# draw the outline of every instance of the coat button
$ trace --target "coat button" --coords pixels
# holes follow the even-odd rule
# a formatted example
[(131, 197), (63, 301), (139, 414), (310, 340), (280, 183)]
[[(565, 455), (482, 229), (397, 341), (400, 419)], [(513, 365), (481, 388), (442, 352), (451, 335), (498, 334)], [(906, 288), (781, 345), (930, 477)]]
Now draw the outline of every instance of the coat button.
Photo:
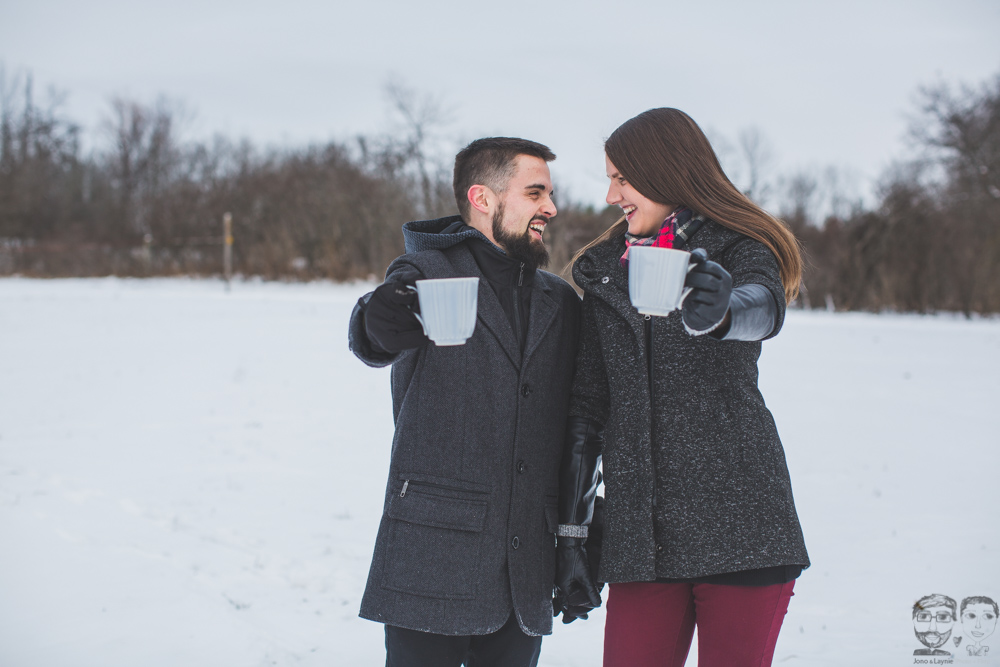
[(601, 279), (602, 284), (606, 284), (609, 282), (610, 278), (607, 276), (606, 276)]
[(519, 460), (516, 465), (516, 469), (518, 473), (524, 473), (525, 469), (525, 463), (523, 460)]
[(523, 384), (521, 388), (521, 392), (522, 396), (526, 397), (532, 392), (531, 388), (529, 384), (525, 383), (526, 384)]
[(663, 549), (662, 545), (657, 545), (656, 547), (656, 551), (659, 553), (663, 551)]
[(513, 549), (518, 549), (519, 545), (519, 538), (516, 536), (514, 536), (511, 542)]

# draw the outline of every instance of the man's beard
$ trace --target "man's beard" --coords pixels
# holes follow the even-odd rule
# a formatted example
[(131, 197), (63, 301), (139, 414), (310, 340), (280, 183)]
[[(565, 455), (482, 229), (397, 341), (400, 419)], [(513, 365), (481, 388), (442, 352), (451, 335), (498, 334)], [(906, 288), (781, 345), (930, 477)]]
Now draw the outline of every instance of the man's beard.
[(952, 631), (950, 630), (944, 633), (930, 632), (917, 632), (915, 629), (915, 633), (919, 641), (930, 648), (935, 649), (945, 644), (950, 636)]
[[(508, 233), (503, 226), (504, 209), (501, 203), (497, 208), (492, 220), (492, 230), (495, 241), (512, 259), (522, 262), (534, 268), (543, 268), (547, 266), (549, 261), (549, 253), (543, 242), (532, 239), (530, 227), (522, 234)], [(532, 219), (539, 219), (548, 223), (548, 218), (540, 215)]]

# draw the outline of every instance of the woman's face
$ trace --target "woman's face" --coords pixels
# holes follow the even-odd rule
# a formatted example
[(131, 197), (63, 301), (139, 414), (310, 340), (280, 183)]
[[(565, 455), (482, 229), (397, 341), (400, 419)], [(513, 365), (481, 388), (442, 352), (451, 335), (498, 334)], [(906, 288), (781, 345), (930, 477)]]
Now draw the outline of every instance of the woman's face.
[(997, 618), (992, 605), (981, 603), (968, 604), (962, 614), (962, 622), (964, 633), (969, 636), (969, 640), (978, 644), (985, 638), (992, 634), (996, 628)]
[(628, 230), (631, 235), (644, 237), (654, 235), (659, 229), (663, 222), (677, 206), (657, 203), (645, 197), (632, 187), (621, 175), (618, 170), (606, 155), (606, 168), (610, 183), (606, 201), (610, 205), (616, 205), (621, 207), (625, 213), (628, 221)]

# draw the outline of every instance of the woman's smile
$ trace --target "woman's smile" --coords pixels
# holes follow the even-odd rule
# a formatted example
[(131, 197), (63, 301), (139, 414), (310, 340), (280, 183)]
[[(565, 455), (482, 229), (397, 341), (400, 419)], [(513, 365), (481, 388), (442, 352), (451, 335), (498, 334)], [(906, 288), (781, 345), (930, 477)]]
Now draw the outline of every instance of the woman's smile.
[(677, 206), (656, 202), (639, 193), (621, 174), (606, 156), (606, 167), (610, 183), (606, 201), (610, 205), (617, 205), (622, 209), (628, 222), (628, 232), (635, 236), (651, 236), (657, 232), (664, 221)]

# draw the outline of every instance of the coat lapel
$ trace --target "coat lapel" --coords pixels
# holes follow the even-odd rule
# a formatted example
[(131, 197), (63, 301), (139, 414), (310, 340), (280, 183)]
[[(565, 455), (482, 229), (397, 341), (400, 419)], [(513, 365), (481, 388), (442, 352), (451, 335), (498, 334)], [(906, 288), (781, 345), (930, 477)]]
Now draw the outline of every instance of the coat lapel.
[(465, 276), (479, 276), (477, 314), (478, 321), (489, 330), (498, 341), (507, 356), (515, 367), (520, 368), (521, 358), (519, 347), (514, 335), (507, 317), (497, 297), (470, 252), (466, 251), (458, 255), (455, 262), (456, 268)]
[(535, 289), (532, 289), (530, 307), (529, 322), (525, 354), (525, 361), (529, 358), (538, 346), (555, 319), (558, 311), (558, 305), (548, 293), (548, 289), (541, 286), (542, 277), (536, 273), (535, 280)]
[(632, 305), (629, 298), (627, 270), (620, 269), (619, 260), (625, 249), (624, 238), (611, 242), (602, 244), (591, 249), (577, 262), (580, 267), (579, 275), (575, 270), (574, 277), (585, 292), (589, 293), (603, 301), (629, 325), (640, 349), (644, 349), (644, 316), (640, 315)]

